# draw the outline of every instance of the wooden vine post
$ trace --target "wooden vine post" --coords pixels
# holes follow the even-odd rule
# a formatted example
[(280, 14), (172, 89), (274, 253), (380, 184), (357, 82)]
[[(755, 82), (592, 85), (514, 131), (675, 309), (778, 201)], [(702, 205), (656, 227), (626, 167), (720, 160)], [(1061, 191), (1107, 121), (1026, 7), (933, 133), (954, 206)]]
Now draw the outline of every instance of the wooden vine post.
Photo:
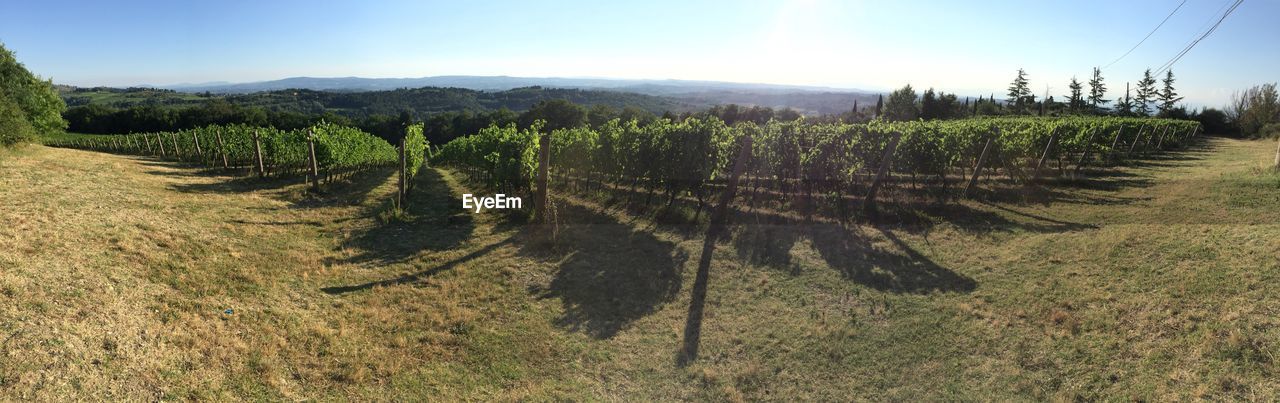
[(162, 158), (167, 157), (167, 154), (165, 149), (163, 140), (160, 134), (156, 132), (156, 142), (159, 149), (160, 155)]
[(406, 151), (407, 131), (401, 137), (399, 147), (399, 166), (397, 204), (398, 207), (403, 208), (403, 204), (405, 196), (407, 183), (407, 164)]
[(1058, 127), (1055, 127), (1043, 152), (1041, 157), (1038, 161), (1033, 172), (1032, 179), (1028, 182), (1035, 182), (1039, 178), (1041, 171), (1049, 156), (1052, 152), (1057, 141), (1060, 131)]
[(311, 188), (314, 191), (318, 191), (320, 187), (319, 180), (318, 163), (315, 150), (314, 137), (314, 133), (313, 129), (308, 129), (308, 133), (307, 137), (309, 161)]
[(202, 149), (200, 145), (199, 138), (196, 130), (192, 130), (191, 133), (192, 133), (193, 143), (195, 147), (197, 156), (202, 161), (204, 160), (203, 156), (204, 157)]
[(1078, 174), (1082, 168), (1088, 161), (1089, 155), (1096, 136), (1100, 128), (1094, 127), (1091, 131), (1088, 141), (1086, 142), (1084, 150), (1081, 156), (1076, 165), (1074, 172)]
[(869, 213), (874, 213), (876, 210), (876, 195), (890, 169), (897, 146), (900, 142), (901, 136), (900, 132), (895, 131), (883, 152), (880, 164), (877, 170), (877, 173), (872, 183), (864, 201), (864, 210)]
[(550, 140), (549, 133), (543, 133), (539, 136), (539, 163), (538, 167), (535, 200), (535, 216), (538, 222), (547, 223), (546, 217), (548, 213), (547, 196), (547, 188), (548, 172), (550, 161)]
[(225, 169), (229, 168), (229, 162), (225, 146), (221, 132), (221, 128), (215, 131), (215, 135), (222, 158), (223, 164), (223, 168)]
[[(1152, 149), (1152, 145), (1156, 142), (1156, 134), (1157, 128), (1153, 127), (1150, 134), (1144, 143), (1142, 150), (1143, 154), (1149, 153)], [(1163, 129), (1167, 130), (1167, 126)]]
[(182, 158), (181, 152), (178, 144), (177, 135), (171, 132), (170, 136), (173, 146), (173, 153), (176, 159), (180, 161)]
[(1156, 148), (1157, 151), (1162, 150), (1162, 147), (1163, 141), (1168, 132), (1169, 128), (1167, 125), (1164, 130), (1162, 130), (1161, 134), (1157, 143)]
[(992, 127), (993, 133), (987, 138), (974, 170), (973, 174), (964, 191), (964, 197), (969, 198), (976, 186), (992, 147), (995, 138), (999, 136), (999, 129), (996, 127)]
[(1274, 165), (1276, 170), (1280, 170), (1280, 141), (1278, 141), (1276, 154), (1275, 161)]
[(255, 145), (255, 156), (258, 170), (259, 178), (265, 177), (265, 166), (262, 151), (259, 132), (258, 130), (253, 130), (253, 137)]
[(1117, 153), (1117, 148), (1120, 140), (1126, 127), (1121, 125), (1112, 143), (1108, 153), (1108, 158), (1114, 160)]
[(1142, 136), (1146, 129), (1147, 125), (1145, 123), (1139, 130), (1125, 155), (1126, 158), (1130, 157), (1137, 144), (1140, 140)]

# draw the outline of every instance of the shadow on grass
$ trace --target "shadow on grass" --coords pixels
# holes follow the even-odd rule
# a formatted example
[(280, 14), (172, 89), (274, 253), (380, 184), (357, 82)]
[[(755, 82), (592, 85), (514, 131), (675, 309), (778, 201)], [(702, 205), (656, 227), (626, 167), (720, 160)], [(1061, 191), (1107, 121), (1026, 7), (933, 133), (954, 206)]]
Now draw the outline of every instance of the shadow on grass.
[(459, 197), (439, 170), (427, 168), (421, 170), (415, 180), (415, 186), (406, 196), (404, 210), (399, 218), (383, 220), (375, 216), (389, 213), (392, 207), (390, 198), (384, 203), (368, 203), (365, 214), (373, 218), (366, 226), (355, 229), (340, 247), (357, 251), (355, 255), (341, 260), (342, 263), (372, 263), (382, 265), (405, 261), (425, 250), (448, 250), (463, 244), (473, 233), (475, 226), (473, 214), (460, 208)]
[(851, 281), (874, 289), (897, 293), (925, 294), (935, 292), (968, 292), (976, 289), (976, 281), (939, 265), (885, 229), (880, 229), (884, 237), (893, 242), (894, 248), (884, 248), (874, 245), (872, 240), (858, 228), (837, 223), (815, 222), (809, 223), (775, 220), (764, 223), (736, 225), (733, 243), (740, 259), (756, 264), (786, 270), (793, 274), (799, 274), (799, 266), (791, 263), (792, 250), (800, 240), (807, 239), (829, 267), (838, 271)]
[(1060, 220), (1040, 215), (1025, 212), (998, 204), (986, 202), (979, 202), (987, 206), (1016, 215), (1023, 217), (1048, 223), (1063, 231), (1068, 231), (1090, 229), (1095, 229), (1100, 228), (1096, 225), (1072, 222)]
[[(293, 203), (297, 207), (308, 207), (338, 204), (360, 204), (373, 189), (384, 184), (396, 172), (391, 168), (374, 168), (353, 173), (331, 182), (322, 183), (320, 192), (312, 193), (308, 191), (307, 179), (306, 175), (287, 175), (260, 177), (254, 174), (246, 175), (239, 171), (227, 171), (220, 169), (195, 169), (171, 171), (150, 170), (146, 173), (157, 175), (176, 177), (196, 177), (209, 179), (198, 183), (182, 183), (171, 185), (172, 189), (185, 193), (242, 193), (266, 190), (281, 190), (296, 186), (298, 194), (281, 193), (277, 199)], [(152, 163), (159, 166), (177, 166), (173, 163)]]
[(686, 319), (686, 325), (684, 331), (681, 350), (676, 354), (676, 366), (685, 367), (698, 358), (700, 343), (700, 339), (705, 310), (705, 305), (709, 276), (709, 271), (718, 239), (724, 227), (717, 227), (713, 230), (709, 230), (707, 235), (704, 239), (694, 283), (691, 294), (691, 300)]
[(481, 248), (468, 254), (432, 268), (415, 273), (400, 276), (395, 278), (347, 286), (322, 287), (321, 291), (331, 295), (339, 295), (379, 287), (415, 283), (426, 279), (439, 273), (450, 270), (459, 265), (485, 255), (501, 246), (511, 243), (515, 238), (511, 237), (501, 241)]
[(557, 269), (547, 287), (531, 287), (529, 292), (539, 298), (557, 298), (563, 303), (564, 313), (555, 323), (572, 331), (579, 331), (599, 339), (608, 339), (634, 321), (655, 311), (659, 306), (674, 299), (681, 287), (681, 269), (688, 258), (687, 254), (674, 243), (658, 239), (648, 231), (638, 231), (631, 225), (617, 221), (614, 217), (596, 212), (586, 207), (563, 201), (557, 203), (557, 215), (562, 223), (556, 242), (552, 245), (530, 240), (521, 249), (521, 253), (540, 260), (556, 262)]

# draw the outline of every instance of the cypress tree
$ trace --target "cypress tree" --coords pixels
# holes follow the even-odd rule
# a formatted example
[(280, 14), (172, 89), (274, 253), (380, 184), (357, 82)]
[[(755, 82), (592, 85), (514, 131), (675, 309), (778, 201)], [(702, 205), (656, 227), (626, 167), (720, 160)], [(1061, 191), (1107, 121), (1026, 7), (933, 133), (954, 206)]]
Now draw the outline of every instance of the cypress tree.
[(1173, 88), (1174, 78), (1172, 71), (1168, 70), (1166, 76), (1162, 81), (1164, 87), (1159, 94), (1159, 110), (1161, 113), (1166, 115), (1173, 110), (1177, 102), (1181, 101), (1184, 97), (1179, 97)]
[(1106, 91), (1104, 80), (1099, 70), (1096, 66), (1093, 70), (1093, 75), (1089, 82), (1090, 88), (1090, 94), (1088, 98), (1093, 108), (1095, 113), (1098, 112), (1098, 109), (1110, 101), (1104, 98)]

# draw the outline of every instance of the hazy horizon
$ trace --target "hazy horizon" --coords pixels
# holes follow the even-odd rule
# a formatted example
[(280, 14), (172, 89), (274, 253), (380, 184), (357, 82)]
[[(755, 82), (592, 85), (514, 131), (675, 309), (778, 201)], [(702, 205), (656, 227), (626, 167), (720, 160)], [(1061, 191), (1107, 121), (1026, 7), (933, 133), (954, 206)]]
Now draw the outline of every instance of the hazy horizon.
[(752, 82), (713, 80), (694, 80), (667, 78), (629, 78), (598, 76), (536, 76), (496, 75), (448, 74), (423, 76), (389, 76), (381, 77), (359, 76), (290, 76), (261, 80), (239, 81), (216, 80), (200, 82), (142, 83), (119, 85), (77, 85), (55, 81), (54, 84), (69, 85), (85, 88), (98, 87), (123, 88), (149, 86), (159, 88), (186, 87), (213, 85), (229, 85), (262, 83), (301, 78), (314, 79), (374, 79), (407, 80), (448, 77), (502, 78), (525, 79), (536, 80), (540, 79), (599, 80), (649, 82), (647, 81), (671, 81), (691, 83), (705, 82), (713, 83), (755, 85), (823, 89), (830, 89), (852, 91), (865, 91), (886, 92), (891, 91), (895, 88), (862, 88), (818, 85), (786, 84), (763, 82)]
[[(11, 22), (0, 28), (0, 39), (34, 72), (57, 83), (81, 86), (175, 85), (213, 82), (246, 83), (301, 77), (414, 78), (450, 75), (707, 81), (824, 87), (883, 92), (907, 84), (970, 96), (995, 94), (1000, 99), (1019, 67), (1027, 70), (1033, 92), (1062, 98), (1072, 77), (1086, 82), (1093, 67), (1109, 65), (1146, 36), (1175, 8), (1179, 10), (1132, 53), (1103, 70), (1110, 100), (1123, 95), (1125, 82), (1136, 82), (1145, 68), (1157, 69), (1216, 21), (1231, 0), (1173, 0), (1136, 2), (1034, 3), (990, 1), (979, 4), (942, 2), (853, 2), (799, 1), (600, 4), (589, 2), (526, 3), (522, 2), (470, 3), (411, 2), (316, 4), (300, 2), (236, 2), (213, 4), (150, 2), (115, 4), (60, 2), (10, 5)], [(1280, 31), (1267, 18), (1280, 13), (1279, 2), (1246, 2), (1213, 33), (1173, 65), (1179, 91), (1190, 106), (1222, 106), (1233, 91), (1275, 80), (1280, 54), (1259, 49), (1280, 38)]]

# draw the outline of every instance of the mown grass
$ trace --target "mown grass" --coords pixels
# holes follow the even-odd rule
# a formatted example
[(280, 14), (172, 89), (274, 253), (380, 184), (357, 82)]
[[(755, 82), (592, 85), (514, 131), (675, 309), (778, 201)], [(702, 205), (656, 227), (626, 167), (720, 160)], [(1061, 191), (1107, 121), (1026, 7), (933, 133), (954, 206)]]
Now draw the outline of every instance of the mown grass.
[(145, 159), (33, 146), (0, 159), (0, 246), (0, 395), (7, 399), (435, 399), (712, 400), (1175, 399), (1204, 398), (1274, 400), (1280, 392), (1275, 376), (1280, 340), (1276, 317), (1280, 240), (1280, 178), (1262, 170), (1274, 148), (1270, 143), (1212, 139), (1189, 151), (1160, 155), (1053, 187), (1044, 198), (966, 202), (907, 224), (850, 224), (788, 221), (747, 214), (736, 216), (731, 238), (718, 244), (710, 261), (694, 360), (686, 358), (692, 295), (704, 248), (699, 232), (680, 219), (636, 218), (623, 209), (568, 195), (556, 198), (558, 234), (549, 242), (542, 229), (501, 213), (464, 213), (457, 196), (468, 186), (447, 170), (425, 170), (407, 209), (388, 216), (394, 174), (376, 171), (312, 196), (299, 183), (246, 180)]

